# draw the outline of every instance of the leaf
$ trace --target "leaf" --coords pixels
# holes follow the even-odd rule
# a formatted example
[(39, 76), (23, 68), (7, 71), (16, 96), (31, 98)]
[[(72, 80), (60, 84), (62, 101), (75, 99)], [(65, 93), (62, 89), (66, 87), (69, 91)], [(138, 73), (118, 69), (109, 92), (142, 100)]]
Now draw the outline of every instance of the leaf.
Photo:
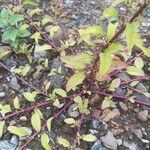
[(112, 43), (105, 51), (104, 53), (108, 53), (106, 54), (109, 55), (119, 52), (123, 47), (121, 44), (116, 43)]
[(105, 8), (103, 12), (103, 15), (101, 17), (102, 20), (112, 17), (110, 18), (116, 18), (117, 20), (118, 16), (118, 12), (117, 9), (113, 7), (108, 7), (110, 8)]
[(100, 53), (100, 63), (99, 67), (98, 78), (101, 78), (105, 76), (110, 70), (112, 62), (112, 56), (108, 53)]
[(53, 118), (54, 117), (52, 117), (48, 119), (46, 124), (47, 124), (48, 131), (50, 132), (51, 130), (51, 126)]
[(41, 46), (37, 44), (35, 50), (36, 52), (48, 50), (52, 49), (52, 47), (51, 46), (47, 44), (41, 45)]
[(115, 6), (121, 3), (125, 2), (125, 0), (115, 0), (112, 4), (112, 6)]
[(66, 91), (68, 92), (72, 89), (73, 89), (80, 84), (82, 84), (82, 83), (85, 78), (85, 74), (82, 72), (78, 72), (76, 73), (68, 79), (66, 86)]
[(18, 34), (18, 30), (13, 27), (5, 31), (2, 35), (2, 42), (5, 42), (10, 40), (14, 42), (15, 42), (16, 38)]
[(144, 71), (143, 70), (138, 68), (134, 66), (131, 66), (127, 68), (127, 73), (131, 75), (140, 76), (144, 76)]
[(65, 97), (67, 96), (67, 94), (64, 90), (59, 88), (60, 89), (55, 89), (52, 91), (60, 96)]
[(57, 139), (59, 144), (66, 148), (69, 148), (71, 146), (69, 142), (65, 139), (61, 137), (60, 137)]
[(103, 110), (107, 108), (111, 107), (112, 101), (111, 102), (111, 97), (105, 97), (102, 103), (101, 108)]
[(29, 93), (31, 92), (24, 92), (23, 95), (26, 99), (27, 100), (31, 102), (34, 102), (35, 100), (35, 98), (37, 94), (38, 93), (34, 91), (34, 92)]
[(142, 69), (144, 65), (143, 59), (139, 57), (137, 59), (136, 57), (134, 64), (137, 68)]
[(12, 52), (10, 51), (6, 51), (0, 50), (0, 59), (6, 56), (10, 53)]
[(5, 121), (0, 121), (0, 138), (1, 138), (3, 134), (4, 124), (5, 126)]
[(19, 28), (18, 33), (19, 31), (18, 36), (21, 37), (27, 37), (31, 34), (27, 29), (29, 26), (30, 25), (24, 24)]
[(41, 130), (41, 118), (38, 111), (35, 110), (31, 117), (31, 123), (33, 128), (38, 132)]
[(19, 22), (24, 20), (24, 16), (23, 15), (13, 14), (15, 15), (11, 15), (9, 19), (9, 23), (12, 25), (17, 24)]
[(82, 140), (88, 142), (93, 142), (97, 139), (94, 135), (90, 134), (86, 134), (88, 135), (82, 135)]
[(1, 17), (7, 19), (9, 17), (10, 13), (8, 9), (4, 8), (1, 10), (0, 16), (1, 14)]
[(125, 33), (127, 44), (129, 50), (131, 51), (133, 47), (137, 42), (137, 41), (139, 38), (139, 34), (137, 34), (137, 29), (139, 25), (137, 22), (132, 22), (134, 23), (127, 23), (125, 31)]
[(42, 12), (42, 10), (38, 8), (34, 9), (32, 9), (29, 14), (31, 17), (36, 14), (38, 14)]
[(150, 48), (147, 48), (143, 47), (141, 48), (144, 53), (147, 57), (150, 57)]
[(21, 75), (24, 76), (26, 76), (29, 71), (31, 68), (29, 65), (27, 65), (24, 67), (23, 68), (21, 72)]
[(20, 136), (18, 137), (23, 137), (27, 135), (28, 135), (27, 131), (24, 129), (20, 127), (12, 126), (10, 126), (7, 128), (9, 132), (12, 132), (10, 133)]
[(138, 81), (134, 81), (132, 82), (131, 82), (130, 86), (134, 87), (135, 86), (140, 82)]
[(102, 37), (104, 34), (102, 27), (98, 25), (92, 25), (94, 26), (90, 26), (84, 29), (80, 29), (79, 32), (81, 39), (87, 43), (87, 44), (92, 45), (93, 45), (93, 41), (91, 41), (91, 36)]
[(150, 98), (150, 93), (146, 92), (142, 93), (147, 97)]
[(41, 34), (40, 32), (36, 32), (30, 37), (35, 40), (36, 43), (38, 43), (38, 40), (42, 39)]
[(0, 113), (3, 115), (7, 114), (7, 113), (11, 112), (11, 108), (10, 105), (6, 104), (7, 105), (2, 106)]
[(76, 122), (74, 118), (67, 118), (63, 121), (66, 123), (70, 125), (72, 124), (76, 124)]
[(107, 36), (109, 40), (115, 35), (118, 24), (119, 23), (116, 23), (112, 24), (114, 23), (109, 23), (107, 30)]
[(91, 61), (92, 59), (92, 55), (89, 53), (81, 53), (79, 54), (78, 54), (74, 56), (67, 56), (65, 55), (61, 56), (61, 61), (67, 64), (66, 65), (66, 66), (72, 68), (72, 69), (76, 69), (81, 70), (85, 68), (87, 64), (88, 65)]
[(13, 102), (14, 103), (14, 107), (17, 109), (21, 108), (20, 107), (19, 98), (16, 96)]
[(58, 33), (61, 32), (61, 28), (58, 26), (53, 26), (50, 30), (50, 36), (52, 37)]
[(119, 87), (121, 82), (122, 81), (118, 78), (117, 78), (113, 80), (110, 85), (109, 90), (111, 91), (115, 91), (115, 89)]
[(40, 138), (41, 144), (45, 150), (51, 150), (51, 148), (49, 144), (49, 136), (45, 133), (44, 132), (41, 136), (41, 140)]

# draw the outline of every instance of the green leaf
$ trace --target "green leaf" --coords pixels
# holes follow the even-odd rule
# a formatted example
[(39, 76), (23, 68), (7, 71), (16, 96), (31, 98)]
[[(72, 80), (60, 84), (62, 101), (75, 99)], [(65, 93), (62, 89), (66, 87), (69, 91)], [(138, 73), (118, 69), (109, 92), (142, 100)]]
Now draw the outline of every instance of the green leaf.
[(48, 130), (50, 133), (51, 130), (51, 126), (53, 118), (54, 117), (52, 117), (48, 119), (46, 123), (47, 125)]
[(36, 32), (30, 37), (35, 40), (35, 41), (37, 44), (39, 40), (42, 39), (41, 34), (40, 32)]
[(15, 41), (18, 34), (18, 30), (12, 27), (12, 28), (9, 29), (2, 34), (2, 42), (6, 42), (10, 40), (11, 41)]
[(61, 137), (60, 137), (57, 139), (59, 144), (66, 148), (69, 148), (71, 146), (69, 142), (65, 139)]
[(16, 96), (13, 102), (15, 109), (19, 109), (20, 107), (20, 105), (19, 98)]
[(12, 126), (10, 126), (7, 128), (9, 132), (12, 132), (10, 133), (20, 136), (18, 137), (22, 137), (28, 135), (28, 132), (24, 129), (20, 127)]
[(88, 135), (82, 135), (82, 140), (88, 142), (93, 142), (97, 139), (94, 135), (90, 134), (86, 134)]
[(100, 56), (100, 63), (99, 67), (98, 78), (102, 78), (103, 77), (108, 73), (109, 73), (112, 63), (112, 56), (108, 53), (101, 53)]
[(8, 9), (4, 8), (1, 10), (0, 16), (1, 14), (1, 17), (7, 19), (9, 17), (10, 13)]
[(142, 93), (147, 97), (150, 98), (150, 93), (146, 92)]
[(26, 25), (22, 25), (19, 29), (18, 32), (18, 36), (21, 37), (28, 37), (31, 33), (26, 29), (29, 27), (25, 24)]
[(37, 132), (41, 130), (41, 117), (38, 111), (36, 110), (35, 110), (31, 117), (31, 122), (32, 126)]
[(75, 124), (76, 124), (76, 122), (74, 118), (67, 118), (63, 121), (66, 123), (70, 125)]
[(113, 1), (112, 6), (115, 6), (126, 1), (127, 0), (114, 0), (114, 3)]
[(106, 54), (107, 52), (107, 55), (110, 55), (118, 52), (124, 47), (120, 44), (116, 43), (112, 43), (105, 51)]
[(9, 19), (9, 23), (12, 25), (17, 24), (19, 22), (24, 20), (24, 16), (23, 15), (13, 14), (15, 15), (11, 15)]
[(111, 107), (111, 102), (112, 104), (111, 97), (105, 97), (102, 103), (101, 108), (103, 110), (107, 108)]
[(108, 7), (110, 8), (105, 8), (103, 12), (103, 15), (101, 17), (102, 20), (109, 18), (113, 18), (117, 19), (118, 17), (118, 13), (117, 9), (113, 7)]
[(67, 95), (67, 93), (62, 89), (54, 89), (53, 92), (63, 97), (66, 97)]
[(6, 104), (7, 105), (2, 106), (0, 113), (3, 115), (5, 115), (7, 113), (11, 112), (11, 108), (10, 105)]
[(0, 59), (6, 56), (10, 53), (12, 52), (10, 51), (6, 51), (0, 50)]
[(35, 92), (24, 92), (23, 95), (26, 99), (27, 100), (31, 102), (34, 102), (35, 100), (36, 95), (37, 97), (37, 92), (33, 91)]
[(36, 52), (49, 50), (53, 48), (51, 46), (47, 44), (41, 45), (36, 44), (35, 52), (36, 50)]
[(42, 12), (43, 11), (39, 8), (35, 8), (37, 9), (32, 9), (29, 14), (31, 17), (36, 14), (38, 14)]
[(29, 65), (27, 65), (24, 67), (23, 68), (21, 72), (21, 75), (24, 76), (26, 76), (29, 71), (31, 68)]
[(84, 72), (78, 72), (76, 73), (68, 79), (68, 81), (66, 85), (66, 90), (67, 92), (71, 90), (72, 89), (73, 89), (80, 84), (82, 84), (83, 80), (85, 79), (85, 75)]
[(143, 59), (139, 57), (137, 59), (136, 57), (134, 64), (137, 68), (142, 69), (144, 65)]
[(150, 48), (141, 47), (142, 50), (147, 57), (150, 57)]
[(107, 36), (109, 40), (115, 35), (118, 24), (119, 23), (109, 23), (107, 30)]
[(125, 31), (125, 33), (127, 44), (129, 50), (131, 51), (133, 47), (137, 42), (139, 39), (140, 38), (138, 32), (137, 34), (137, 30), (139, 26), (140, 25), (136, 22), (132, 22), (134, 23), (127, 23)]
[(49, 136), (45, 133), (44, 132), (41, 136), (41, 140), (40, 138), (41, 144), (45, 150), (51, 150), (51, 148), (49, 144)]
[(92, 55), (89, 53), (81, 53), (79, 54), (78, 54), (74, 56), (67, 56), (65, 55), (61, 56), (61, 61), (67, 64), (66, 65), (66, 66), (71, 68), (74, 69), (82, 70), (83, 69), (87, 66), (86, 65), (90, 64), (90, 63), (92, 59)]
[(0, 138), (1, 138), (3, 134), (4, 124), (5, 126), (5, 121), (0, 121)]
[(143, 70), (138, 68), (134, 66), (131, 66), (127, 68), (127, 73), (131, 75), (138, 76), (144, 76), (144, 71)]
[(119, 87), (121, 82), (122, 81), (118, 78), (117, 78), (113, 80), (110, 85), (109, 90), (111, 91), (115, 91), (115, 89)]
[(93, 45), (93, 41), (91, 41), (91, 36), (102, 37), (104, 34), (102, 27), (98, 25), (92, 25), (94, 26), (90, 26), (84, 29), (80, 29), (79, 32), (81, 39), (87, 43), (87, 44), (92, 45)]
[(50, 36), (52, 37), (58, 33), (61, 32), (61, 28), (58, 26), (53, 26), (50, 30)]

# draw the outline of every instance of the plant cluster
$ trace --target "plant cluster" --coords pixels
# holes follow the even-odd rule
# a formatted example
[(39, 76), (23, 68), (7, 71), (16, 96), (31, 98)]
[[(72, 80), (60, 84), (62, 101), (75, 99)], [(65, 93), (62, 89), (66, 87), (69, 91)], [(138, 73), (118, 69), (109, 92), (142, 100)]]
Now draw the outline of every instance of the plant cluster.
[[(1, 9), (0, 14), (1, 43), (4, 43), (12, 47), (13, 50), (17, 53), (24, 53), (28, 55), (32, 50), (39, 52), (46, 51), (57, 52), (61, 61), (71, 70), (64, 88), (57, 88), (50, 90), (50, 82), (46, 83), (41, 89), (36, 88), (33, 84), (27, 82), (25, 78), (33, 67), (30, 64), (11, 70), (1, 61), (0, 66), (10, 73), (15, 75), (22, 83), (30, 88), (30, 91), (22, 92), (22, 97), (16, 96), (14, 99), (12, 104), (0, 104), (0, 112), (2, 116), (0, 119), (0, 136), (3, 137), (3, 130), (5, 125), (8, 125), (7, 129), (10, 133), (15, 134), (20, 137), (27, 137), (25, 143), (18, 149), (21, 150), (25, 149), (39, 134), (41, 143), (44, 149), (49, 150), (51, 149), (50, 139), (48, 135), (55, 120), (61, 114), (66, 111), (71, 104), (75, 103), (80, 114), (80, 117), (75, 119), (70, 117), (64, 119), (64, 122), (69, 126), (77, 129), (76, 135), (74, 141), (70, 141), (63, 137), (57, 137), (57, 143), (68, 149), (74, 149), (81, 141), (92, 142), (96, 140), (96, 136), (89, 134), (81, 134), (81, 129), (84, 117), (90, 114), (90, 98), (94, 93), (104, 97), (101, 107), (102, 110), (112, 106), (113, 102), (113, 98), (129, 100), (133, 103), (138, 103), (150, 106), (150, 103), (143, 103), (132, 96), (132, 91), (134, 88), (125, 96), (120, 96), (113, 93), (118, 87), (122, 87), (130, 84), (131, 88), (135, 86), (142, 80), (149, 80), (150, 76), (145, 74), (143, 68), (144, 64), (143, 57), (150, 57), (150, 48), (146, 48), (139, 32), (140, 23), (140, 19), (139, 17), (147, 6), (148, 5), (146, 1), (138, 5), (134, 0), (115, 0), (109, 8), (104, 9), (102, 16), (100, 16), (100, 20), (104, 20), (108, 22), (108, 25), (106, 31), (101, 25), (92, 25), (78, 30), (79, 36), (76, 40), (72, 36), (68, 37), (63, 41), (58, 39), (62, 46), (57, 46), (53, 39), (58, 35), (61, 34), (61, 27), (54, 25), (53, 21), (47, 16), (45, 16), (41, 19), (35, 20), (34, 16), (37, 16), (42, 11), (38, 8), (30, 10), (28, 13), (24, 11), (23, 6), (13, 6), (10, 11), (6, 8)], [(34, 131), (33, 135), (29, 135), (24, 127), (9, 124), (8, 120), (12, 120), (19, 115), (27, 112), (31, 113), (31, 124)], [(135, 13), (128, 13), (129, 19), (120, 19), (119, 13), (116, 7), (121, 3), (125, 3), (129, 10), (135, 11)], [(128, 81), (122, 81), (114, 76), (120, 71), (124, 71), (135, 78)], [(52, 106), (59, 111), (47, 119), (41, 108), (46, 108)], [(70, 54), (68, 50), (83, 44), (91, 48), (79, 53)], [(43, 67), (48, 68), (48, 58), (42, 61)], [(27, 103), (26, 107), (22, 107), (20, 101), (21, 97)], [(1, 60), (9, 52), (2, 51), (0, 55)], [(49, 32), (45, 31), (46, 25), (51, 25)], [(45, 97), (45, 100), (41, 101), (36, 100), (41, 96)], [(55, 74), (55, 70), (51, 70), (48, 76)], [(137, 48), (141, 50), (141, 54), (133, 50), (137, 49)], [(143, 93), (145, 96), (150, 97), (150, 93)], [(133, 53), (137, 53), (135, 57), (131, 58)], [(30, 54), (30, 62), (32, 63), (33, 59)], [(59, 68), (57, 72), (61, 73), (61, 68)], [(25, 1), (25, 4), (34, 4)]]

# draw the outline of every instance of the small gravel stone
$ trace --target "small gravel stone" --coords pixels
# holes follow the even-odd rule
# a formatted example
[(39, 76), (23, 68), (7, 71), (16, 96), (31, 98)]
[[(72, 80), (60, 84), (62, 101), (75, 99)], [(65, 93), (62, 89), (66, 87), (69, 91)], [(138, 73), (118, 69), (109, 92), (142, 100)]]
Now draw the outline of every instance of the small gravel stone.
[(135, 135), (140, 139), (142, 139), (143, 135), (141, 129), (135, 129), (132, 131), (134, 135)]
[(130, 78), (128, 74), (124, 72), (120, 73), (119, 73), (115, 76), (119, 78), (120, 78), (121, 81), (126, 81), (130, 80)]
[(121, 110), (126, 111), (128, 111), (128, 107), (122, 102), (119, 102), (119, 107), (120, 105)]
[(100, 140), (98, 140), (92, 145), (91, 150), (103, 150), (102, 145)]
[(123, 142), (122, 139), (117, 139), (117, 142), (118, 146), (122, 145)]
[(118, 143), (114, 136), (113, 137), (113, 133), (110, 131), (108, 131), (106, 135), (102, 137), (101, 136), (101, 140), (105, 147), (106, 147), (112, 150), (117, 150), (117, 146), (118, 148), (117, 143)]
[(138, 114), (138, 118), (143, 122), (147, 121), (148, 117), (148, 110), (143, 110), (145, 111), (140, 111)]
[(6, 97), (4, 96), (7, 95), (3, 92), (0, 92), (0, 98)]
[(73, 104), (69, 107), (68, 112), (69, 116), (75, 118), (79, 116), (79, 111), (77, 109), (77, 105), (75, 104)]
[(138, 148), (136, 144), (134, 143), (129, 143), (125, 141), (124, 140), (123, 145), (128, 148), (130, 149), (128, 150), (138, 150)]
[(10, 87), (13, 89), (18, 91), (20, 88), (20, 84), (19, 86), (18, 81), (16, 77), (13, 77), (10, 81)]

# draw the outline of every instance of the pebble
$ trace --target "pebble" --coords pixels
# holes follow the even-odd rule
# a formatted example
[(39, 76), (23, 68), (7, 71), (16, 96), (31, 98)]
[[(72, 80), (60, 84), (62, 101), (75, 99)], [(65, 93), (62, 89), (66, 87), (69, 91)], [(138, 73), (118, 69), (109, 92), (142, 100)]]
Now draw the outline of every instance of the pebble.
[(100, 140), (98, 140), (92, 145), (91, 150), (103, 150), (103, 148)]
[(16, 77), (13, 77), (10, 81), (10, 87), (13, 89), (18, 91), (20, 88), (20, 84), (19, 86), (18, 81)]
[(132, 131), (134, 135), (135, 135), (140, 139), (142, 139), (143, 135), (141, 129), (133, 129), (133, 131)]
[(113, 137), (113, 133), (110, 131), (108, 131), (106, 135), (102, 137), (101, 136), (101, 140), (105, 147), (106, 147), (112, 150), (117, 150), (118, 144), (118, 143), (114, 136)]
[(101, 119), (106, 122), (110, 121), (111, 120), (120, 115), (120, 113), (118, 109), (111, 110), (107, 109), (105, 109), (102, 114)]
[(122, 139), (117, 139), (117, 142), (118, 146), (122, 145), (123, 142)]
[(148, 110), (144, 110), (142, 111), (141, 111), (138, 113), (138, 117), (142, 122), (146, 122), (148, 118)]
[(126, 81), (130, 80), (130, 78), (128, 74), (124, 72), (120, 72), (122, 73), (119, 73), (115, 76), (119, 78), (120, 78), (121, 81)]
[(126, 111), (128, 111), (128, 107), (122, 102), (119, 102), (119, 107), (120, 105), (121, 110)]
[(129, 150), (138, 150), (138, 148), (136, 144), (134, 143), (129, 143), (126, 141), (124, 141), (123, 144), (125, 147), (129, 148)]
[(6, 97), (4, 96), (7, 95), (3, 92), (0, 92), (0, 98)]
[(75, 118), (79, 116), (79, 111), (77, 109), (77, 105), (75, 104), (73, 104), (69, 107), (68, 112), (69, 116)]

